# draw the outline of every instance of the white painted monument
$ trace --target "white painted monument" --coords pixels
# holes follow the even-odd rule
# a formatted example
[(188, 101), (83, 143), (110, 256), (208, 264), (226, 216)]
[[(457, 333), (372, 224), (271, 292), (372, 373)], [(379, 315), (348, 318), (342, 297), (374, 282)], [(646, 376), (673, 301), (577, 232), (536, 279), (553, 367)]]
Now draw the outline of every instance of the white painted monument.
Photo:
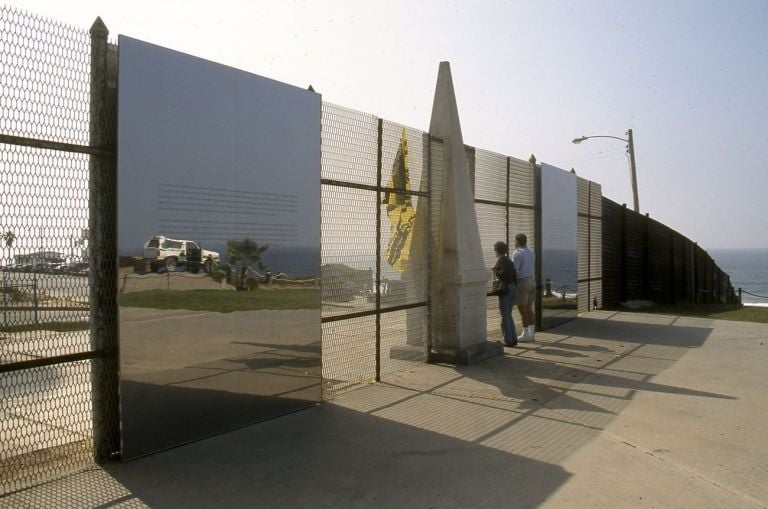
[(434, 281), (432, 327), (434, 337), (435, 361), (462, 364), (471, 364), (503, 352), (503, 346), (497, 342), (489, 342), (487, 338), (487, 298), (486, 288), (490, 273), (484, 262), (465, 150), (449, 62), (440, 62), (429, 133), (443, 140), (442, 183), (439, 212), (433, 220), (439, 222), (435, 269), (433, 273)]

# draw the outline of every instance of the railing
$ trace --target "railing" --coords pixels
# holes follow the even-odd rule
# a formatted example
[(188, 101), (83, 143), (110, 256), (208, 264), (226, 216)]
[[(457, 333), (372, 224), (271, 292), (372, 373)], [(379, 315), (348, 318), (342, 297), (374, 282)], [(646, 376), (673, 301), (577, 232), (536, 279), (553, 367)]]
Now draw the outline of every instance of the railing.
[(743, 307), (743, 294), (746, 294), (757, 298), (764, 299), (768, 300), (768, 296), (759, 295), (742, 289), (740, 286), (738, 289), (738, 301), (739, 307)]

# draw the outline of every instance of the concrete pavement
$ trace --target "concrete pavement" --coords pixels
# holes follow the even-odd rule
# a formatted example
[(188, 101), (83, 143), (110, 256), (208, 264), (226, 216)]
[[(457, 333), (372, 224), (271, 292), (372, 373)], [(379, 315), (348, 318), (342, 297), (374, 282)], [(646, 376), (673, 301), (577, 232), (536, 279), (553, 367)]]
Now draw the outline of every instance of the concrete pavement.
[(385, 382), (356, 389), (322, 405), (138, 460), (94, 469), (0, 499), (0, 507), (386, 507), (443, 508), (466, 507), (577, 507), (768, 508), (768, 325), (629, 313), (592, 312), (546, 333), (537, 333), (537, 343), (506, 350), (505, 355), (473, 366), (421, 365), (389, 377)]

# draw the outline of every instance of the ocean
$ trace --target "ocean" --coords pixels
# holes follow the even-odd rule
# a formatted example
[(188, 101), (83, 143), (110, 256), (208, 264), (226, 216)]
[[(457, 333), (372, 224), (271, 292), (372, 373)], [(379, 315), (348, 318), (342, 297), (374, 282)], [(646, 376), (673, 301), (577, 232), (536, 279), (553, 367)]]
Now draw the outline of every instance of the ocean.
[(738, 293), (738, 287), (743, 289), (742, 300), (745, 305), (761, 306), (768, 307), (768, 249), (709, 249), (708, 252), (720, 268), (730, 276), (731, 284)]

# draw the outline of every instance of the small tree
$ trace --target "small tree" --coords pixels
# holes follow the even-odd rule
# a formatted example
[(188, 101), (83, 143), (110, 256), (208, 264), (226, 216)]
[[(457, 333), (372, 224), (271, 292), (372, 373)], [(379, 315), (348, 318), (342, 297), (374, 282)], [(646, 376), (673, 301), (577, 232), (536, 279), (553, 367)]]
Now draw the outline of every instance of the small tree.
[(264, 270), (265, 266), (261, 261), (262, 254), (269, 248), (269, 245), (261, 246), (250, 239), (246, 238), (241, 240), (231, 240), (227, 241), (227, 259), (230, 264), (236, 264), (241, 263), (245, 265), (251, 265), (255, 264), (260, 270)]
[(16, 238), (16, 236), (13, 231), (9, 230), (6, 230), (2, 235), (2, 237), (6, 247), (11, 248)]
[(3, 264), (6, 265), (10, 262), (10, 251), (16, 238), (17, 238), (14, 232), (9, 229), (2, 234), (2, 238), (8, 251), (8, 260)]

